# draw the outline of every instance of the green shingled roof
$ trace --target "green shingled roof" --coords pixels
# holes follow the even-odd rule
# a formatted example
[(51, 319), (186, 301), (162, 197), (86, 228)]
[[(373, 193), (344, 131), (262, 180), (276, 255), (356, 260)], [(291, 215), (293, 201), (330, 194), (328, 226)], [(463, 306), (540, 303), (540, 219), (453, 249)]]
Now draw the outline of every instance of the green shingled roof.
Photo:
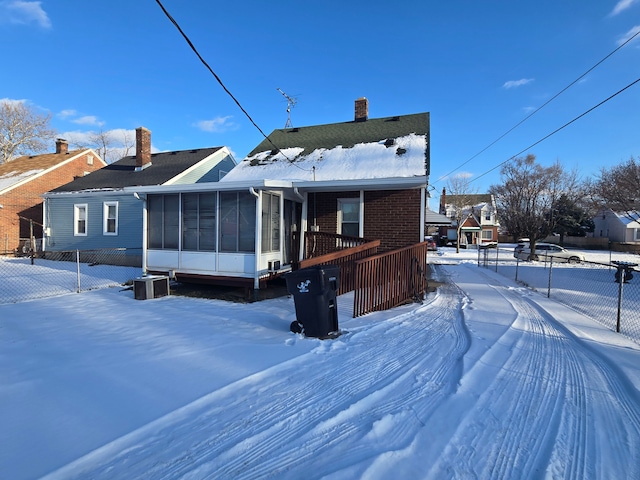
[(317, 149), (331, 149), (340, 145), (344, 148), (350, 148), (357, 144), (376, 142), (392, 138), (402, 137), (412, 133), (420, 135), (429, 135), (429, 113), (415, 114), (358, 121), (354, 121), (315, 126), (280, 129), (275, 130), (253, 150), (249, 153), (248, 157), (267, 151), (275, 150), (274, 144), (279, 149), (297, 147), (305, 149), (299, 155), (307, 155)]

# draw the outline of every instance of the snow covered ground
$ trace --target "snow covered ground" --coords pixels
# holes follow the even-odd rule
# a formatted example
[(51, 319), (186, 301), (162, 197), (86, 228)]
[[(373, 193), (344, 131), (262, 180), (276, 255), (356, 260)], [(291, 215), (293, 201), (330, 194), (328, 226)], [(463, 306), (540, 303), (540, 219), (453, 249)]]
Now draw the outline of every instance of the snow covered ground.
[(334, 340), (308, 339), (287, 330), (295, 315), (291, 297), (246, 304), (172, 296), (148, 301), (134, 301), (131, 290), (110, 288), (0, 306), (0, 477), (12, 479), (127, 478), (322, 478), (335, 479), (368, 478), (640, 478), (640, 346), (580, 313), (517, 284), (492, 270), (476, 267), (477, 253), (444, 249), (433, 258), (437, 275), (447, 282), (421, 305), (413, 304), (352, 319), (352, 294), (338, 297), (341, 336)]

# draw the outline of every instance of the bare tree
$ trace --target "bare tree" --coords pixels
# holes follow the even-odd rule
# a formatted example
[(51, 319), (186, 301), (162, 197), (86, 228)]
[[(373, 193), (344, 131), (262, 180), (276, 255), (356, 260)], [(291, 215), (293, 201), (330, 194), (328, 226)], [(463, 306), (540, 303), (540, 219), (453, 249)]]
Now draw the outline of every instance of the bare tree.
[(56, 131), (50, 127), (51, 115), (41, 115), (21, 101), (0, 101), (0, 164), (10, 161), (21, 155), (43, 152), (47, 150), (49, 143), (56, 135)]
[(68, 135), (70, 143), (76, 148), (92, 148), (103, 159), (108, 163), (113, 163), (113, 162), (131, 154), (135, 151), (135, 135), (129, 130), (121, 129), (117, 129), (105, 131), (101, 128), (98, 132), (92, 131), (81, 135), (75, 134)]
[(464, 223), (473, 213), (472, 209), (474, 196), (477, 194), (477, 190), (470, 187), (468, 175), (461, 174), (449, 178), (447, 182), (446, 193), (446, 203), (448, 208), (446, 213), (448, 217), (455, 221), (456, 225), (456, 252), (459, 253), (460, 249), (461, 230)]
[(498, 208), (501, 213), (502, 222), (513, 236), (514, 240), (520, 236), (527, 236), (530, 241), (531, 252), (535, 252), (535, 245), (537, 241), (552, 233), (559, 216), (553, 214), (562, 194), (574, 199), (577, 194), (577, 174), (573, 172), (566, 172), (558, 161), (550, 167), (544, 167), (537, 163), (534, 155), (530, 154), (523, 158), (519, 157), (504, 165), (501, 170), (502, 185), (493, 185), (490, 190), (495, 197)]
[(640, 215), (640, 157), (637, 161), (632, 157), (625, 162), (610, 168), (602, 168), (599, 177), (591, 185), (593, 198), (598, 207), (608, 207), (617, 212), (623, 213), (634, 220)]

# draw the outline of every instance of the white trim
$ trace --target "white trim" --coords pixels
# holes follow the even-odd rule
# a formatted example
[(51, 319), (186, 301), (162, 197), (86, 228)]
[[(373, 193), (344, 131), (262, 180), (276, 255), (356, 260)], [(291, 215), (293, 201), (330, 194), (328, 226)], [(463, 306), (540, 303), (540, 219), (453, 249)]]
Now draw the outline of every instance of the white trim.
[[(362, 205), (361, 198), (337, 198), (337, 233), (340, 235), (344, 235), (342, 228), (342, 224), (345, 223), (343, 219), (342, 212), (342, 206), (346, 204), (354, 204), (358, 206), (358, 236), (362, 237), (363, 226), (362, 223), (362, 214), (361, 216)], [(351, 224), (356, 223), (353, 221), (345, 222)]]
[[(88, 236), (88, 204), (74, 204), (73, 220), (73, 224), (74, 236)], [(78, 227), (78, 223), (80, 219), (79, 211), (84, 208), (84, 232), (79, 232)]]
[(235, 161), (233, 157), (227, 147), (221, 147), (220, 149), (204, 158), (199, 161), (193, 165), (165, 182), (163, 185), (174, 185), (183, 178), (189, 174), (193, 171), (199, 168), (204, 164), (208, 162), (216, 162), (211, 166), (211, 170), (216, 166), (228, 156), (229, 156)]
[[(103, 204), (103, 235), (108, 236), (118, 236), (119, 212), (119, 201), (104, 201)], [(113, 232), (108, 231), (108, 221), (109, 219), (108, 214), (110, 206), (115, 206), (115, 231)]]

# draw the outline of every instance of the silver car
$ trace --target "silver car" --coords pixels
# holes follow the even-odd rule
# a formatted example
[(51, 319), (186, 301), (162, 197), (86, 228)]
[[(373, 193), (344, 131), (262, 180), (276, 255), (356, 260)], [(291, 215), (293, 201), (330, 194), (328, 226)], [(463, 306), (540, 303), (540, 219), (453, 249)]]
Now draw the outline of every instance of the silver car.
[(532, 256), (531, 253), (530, 246), (522, 246), (518, 245), (514, 251), (514, 257), (515, 257), (521, 260), (548, 261), (560, 262), (579, 263), (585, 261), (584, 255), (578, 252), (569, 251), (558, 245), (546, 243), (537, 243), (534, 254)]

